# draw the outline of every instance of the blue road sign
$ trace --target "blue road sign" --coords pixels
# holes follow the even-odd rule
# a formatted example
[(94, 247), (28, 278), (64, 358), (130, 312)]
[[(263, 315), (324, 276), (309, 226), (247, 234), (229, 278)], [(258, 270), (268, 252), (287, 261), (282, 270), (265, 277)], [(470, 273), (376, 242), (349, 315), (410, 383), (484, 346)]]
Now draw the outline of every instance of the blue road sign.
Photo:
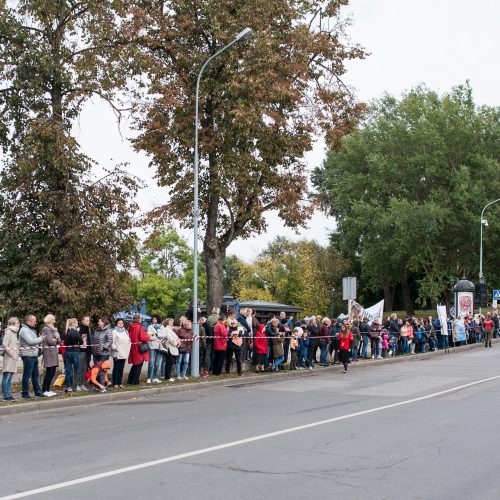
[(500, 290), (493, 290), (493, 300), (500, 300)]

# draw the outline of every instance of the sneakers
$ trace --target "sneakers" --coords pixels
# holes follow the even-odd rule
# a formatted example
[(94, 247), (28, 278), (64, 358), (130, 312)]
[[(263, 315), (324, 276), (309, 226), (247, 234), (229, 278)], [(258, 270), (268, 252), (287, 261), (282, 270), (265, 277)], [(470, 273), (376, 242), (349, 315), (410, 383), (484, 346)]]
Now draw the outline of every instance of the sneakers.
[(313, 370), (312, 366), (309, 366), (309, 368), (308, 368), (311, 372)]
[(183, 378), (179, 376), (178, 375), (177, 380), (183, 380)]
[(170, 382), (175, 382), (175, 378), (171, 378), (167, 381)]
[(184, 375), (183, 380), (189, 380), (189, 379), (186, 375), (185, 377)]
[(344, 368), (343, 373), (347, 373), (347, 370), (345, 369)]
[(71, 387), (70, 388), (66, 388), (65, 391), (67, 393), (72, 393), (73, 391)]
[(81, 386), (77, 386), (76, 389), (77, 392), (82, 392), (83, 388), (82, 390)]
[(151, 379), (147, 379), (147, 382), (145, 383), (150, 384), (152, 383), (152, 380)]
[(208, 372), (204, 372), (202, 376), (204, 377), (208, 377), (209, 375), (209, 373)]
[(42, 394), (43, 395), (38, 395), (38, 397), (52, 397), (56, 395), (56, 393), (52, 391), (47, 391)]
[(161, 381), (157, 378), (156, 378), (151, 381), (155, 384), (159, 384), (160, 382)]

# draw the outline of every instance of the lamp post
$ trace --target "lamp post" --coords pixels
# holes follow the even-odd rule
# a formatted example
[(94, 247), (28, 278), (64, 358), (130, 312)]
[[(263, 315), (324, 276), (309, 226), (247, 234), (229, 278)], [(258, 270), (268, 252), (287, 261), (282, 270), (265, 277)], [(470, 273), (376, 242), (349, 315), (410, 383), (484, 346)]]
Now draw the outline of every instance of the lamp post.
[(482, 210), (480, 220), (480, 260), (479, 275), (479, 279), (480, 283), (484, 283), (483, 266), (483, 226), (486, 222), (483, 217), (484, 217), (484, 212), (487, 207), (495, 203), (500, 201), (500, 198), (486, 204)]
[(208, 59), (203, 65), (198, 75), (196, 86), (195, 117), (195, 139), (194, 162), (194, 195), (193, 218), (194, 245), (193, 252), (194, 256), (193, 267), (193, 318), (192, 333), (195, 340), (193, 341), (191, 359), (191, 377), (199, 377), (199, 342), (198, 338), (199, 334), (198, 313), (198, 239), (199, 199), (198, 179), (199, 173), (199, 92), (202, 75), (206, 67), (211, 62), (227, 50), (241, 41), (245, 41), (254, 37), (254, 33), (251, 28), (247, 28), (242, 31), (228, 44), (222, 48)]

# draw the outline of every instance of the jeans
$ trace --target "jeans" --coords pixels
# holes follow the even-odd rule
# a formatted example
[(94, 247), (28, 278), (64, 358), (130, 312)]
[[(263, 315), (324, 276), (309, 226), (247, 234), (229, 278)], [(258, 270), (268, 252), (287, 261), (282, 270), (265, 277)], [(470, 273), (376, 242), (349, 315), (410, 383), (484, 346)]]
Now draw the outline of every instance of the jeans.
[(185, 352), (183, 353), (179, 353), (176, 363), (176, 373), (178, 378), (182, 378), (186, 376), (187, 371), (189, 362), (190, 354), (190, 353)]
[(402, 336), (401, 339), (401, 354), (405, 354), (409, 353), (409, 348), (408, 339), (406, 336)]
[(125, 359), (114, 359), (113, 365), (112, 378), (112, 383), (114, 386), (118, 385), (122, 385), (123, 381), (123, 374), (125, 362)]
[(325, 339), (321, 339), (320, 348), (320, 364), (327, 364), (328, 346), (328, 344)]
[(362, 338), (363, 342), (361, 356), (363, 358), (367, 358), (368, 356), (368, 346), (370, 342), (370, 337), (367, 335), (363, 335)]
[(352, 351), (352, 360), (354, 361), (358, 359), (358, 352), (359, 354), (358, 347), (360, 346), (353, 346)]
[(284, 355), (283, 355), (276, 358), (275, 357), (274, 364), (274, 368), (275, 370), (279, 370), (279, 367), (284, 360)]
[(34, 393), (38, 396), (42, 395), (42, 391), (39, 382), (38, 357), (24, 356), (22, 358), (23, 366), (22, 389), (22, 397), (29, 397), (29, 382), (31, 378)]
[(426, 342), (421, 342), (420, 345), (420, 351), (421, 353), (425, 353), (426, 352), (426, 348), (427, 344)]
[(307, 356), (299, 354), (299, 360), (298, 365), (300, 368), (304, 368), (304, 364), (308, 365), (307, 366), (307, 368), (311, 367), (311, 363), (310, 363), (308, 355)]
[(2, 387), (3, 399), (10, 399), (12, 396), (11, 390), (13, 375), (15, 374), (12, 372), (3, 372), (2, 381)]
[(165, 378), (166, 355), (166, 353), (161, 351), (160, 351), (158, 351), (159, 362), (158, 365), (159, 366), (158, 370), (158, 374), (160, 378)]
[(108, 361), (110, 357), (109, 355), (95, 355), (94, 353), (93, 357), (94, 363), (106, 361)]
[(147, 378), (150, 379), (155, 379), (158, 377), (158, 373), (160, 361), (161, 358), (158, 349), (150, 349), (149, 351), (150, 357), (148, 365), (148, 373)]
[[(78, 377), (79, 372), (80, 352), (66, 352), (65, 359), (66, 357), (65, 376), (65, 384), (66, 388), (71, 388), (73, 381), (76, 381)], [(74, 369), (74, 380), (72, 375)]]

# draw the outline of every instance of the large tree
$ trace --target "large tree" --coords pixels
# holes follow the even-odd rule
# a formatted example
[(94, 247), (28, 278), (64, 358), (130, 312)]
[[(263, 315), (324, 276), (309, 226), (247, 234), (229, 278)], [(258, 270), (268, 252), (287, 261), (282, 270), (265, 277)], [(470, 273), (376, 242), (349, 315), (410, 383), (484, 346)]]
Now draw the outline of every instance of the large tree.
[(265, 212), (275, 209), (286, 225), (293, 227), (304, 223), (311, 211), (307, 190), (307, 172), (303, 154), (310, 150), (315, 134), (325, 133), (328, 143), (335, 148), (343, 135), (352, 128), (361, 107), (341, 79), (345, 61), (364, 57), (362, 49), (349, 43), (345, 35), (346, 21), (339, 15), (347, 0), (312, 1), (308, 0), (195, 0), (131, 2), (134, 15), (123, 28), (129, 38), (136, 38), (142, 48), (144, 68), (148, 71), (149, 97), (140, 107), (142, 114), (137, 124), (140, 134), (135, 143), (137, 148), (149, 153), (160, 185), (169, 188), (169, 202), (151, 214), (152, 220), (177, 219), (186, 227), (191, 227), (192, 214), (194, 104), (194, 92), (197, 75), (204, 62), (237, 34), (240, 29), (249, 26), (256, 32), (256, 38), (227, 52), (208, 67), (202, 83), (200, 136), (201, 166), (200, 175), (201, 225), (208, 284), (208, 307), (220, 305), (223, 295), (223, 266), (227, 248), (237, 238), (246, 238), (266, 230)]
[(302, 240), (298, 241), (291, 241), (283, 237), (276, 237), (254, 261), (248, 264), (233, 258), (231, 263), (235, 277), (231, 282), (231, 291), (239, 300), (259, 299), (294, 305), (304, 309), (304, 315), (339, 313), (342, 306), (341, 295), (341, 280), (349, 266), (349, 262), (331, 245), (324, 247), (313, 241)]
[[(411, 313), (413, 306), (409, 289), (410, 277), (418, 279), (418, 300), (421, 304), (446, 300), (451, 277), (478, 276), (479, 218), (482, 207), (500, 192), (500, 108), (474, 105), (471, 87), (464, 84), (441, 96), (421, 86), (407, 93), (400, 100), (388, 95), (373, 103), (359, 129), (345, 138), (342, 150), (330, 153), (323, 166), (315, 171), (315, 181), (327, 209), (338, 221), (336, 240), (352, 257), (361, 259), (362, 279), (373, 289), (386, 289), (401, 283), (406, 310)], [(489, 279), (500, 279), (495, 261), (499, 259), (499, 231), (488, 231), (485, 241), (488, 251), (484, 256)]]
[(27, 312), (46, 313), (50, 310), (60, 317), (85, 312), (94, 314), (111, 312), (127, 302), (124, 285), (130, 277), (127, 271), (136, 247), (134, 235), (129, 231), (133, 224), (135, 180), (119, 168), (106, 182), (94, 182), (91, 177), (92, 161), (82, 153), (72, 134), (72, 125), (87, 99), (97, 95), (118, 109), (113, 101), (116, 88), (122, 88), (126, 80), (126, 41), (118, 36), (120, 2), (59, 0), (44, 2), (36, 0), (22, 0), (17, 2), (0, 2), (0, 138), (3, 149), (0, 206), (0, 291), (4, 312), (22, 314)]

